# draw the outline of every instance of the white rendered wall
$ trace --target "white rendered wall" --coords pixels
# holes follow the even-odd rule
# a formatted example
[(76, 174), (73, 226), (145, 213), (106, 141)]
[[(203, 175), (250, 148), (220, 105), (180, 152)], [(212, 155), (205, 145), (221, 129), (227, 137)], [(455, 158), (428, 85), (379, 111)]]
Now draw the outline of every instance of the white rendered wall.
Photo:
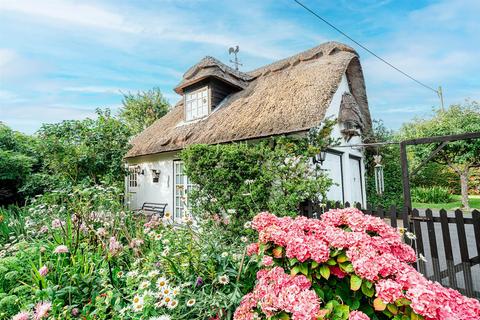
[[(167, 203), (166, 211), (173, 213), (173, 189), (174, 191), (173, 161), (179, 158), (174, 151), (174, 153), (170, 152), (132, 158), (127, 160), (127, 166), (140, 166), (140, 171), (143, 170), (144, 174), (138, 174), (138, 186), (135, 188), (128, 188), (128, 179), (126, 185), (127, 195), (129, 202), (129, 207), (132, 209), (140, 209), (144, 202)], [(153, 176), (152, 169), (160, 170), (159, 182), (153, 182)]]
[[(343, 147), (345, 146), (358, 144), (362, 143), (361, 137), (356, 136), (351, 138), (348, 142), (346, 141), (341, 133), (341, 128), (339, 124), (336, 124), (332, 132), (332, 138), (339, 138), (339, 142), (342, 147), (332, 147), (331, 149), (341, 154), (342, 162), (343, 186), (343, 198), (338, 189), (338, 187), (333, 187), (338, 190), (329, 194), (333, 198), (327, 200), (343, 201), (347, 201), (351, 203), (356, 202), (361, 202), (365, 206), (366, 202), (365, 179), (365, 169), (363, 149), (358, 147)], [(350, 92), (346, 75), (344, 74), (327, 110), (325, 116), (326, 120), (329, 116), (332, 120), (338, 118), (342, 96), (344, 92)], [(361, 199), (354, 199), (354, 188), (359, 188), (353, 184), (353, 171), (352, 164), (350, 160), (351, 156), (360, 158), (361, 178), (360, 189), (361, 187)], [(325, 163), (322, 167), (327, 173), (331, 170), (337, 171), (337, 169), (330, 166), (331, 161)], [(341, 183), (338, 181), (334, 181), (334, 183)]]

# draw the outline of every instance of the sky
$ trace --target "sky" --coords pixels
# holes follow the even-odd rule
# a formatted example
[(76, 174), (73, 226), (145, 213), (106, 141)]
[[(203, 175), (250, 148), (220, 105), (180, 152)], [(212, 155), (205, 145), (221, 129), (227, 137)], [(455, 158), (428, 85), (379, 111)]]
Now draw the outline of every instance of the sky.
[[(383, 120), (387, 127), (395, 129), (415, 117), (426, 117), (440, 104), (436, 93), (421, 86), (395, 71), (307, 12), (292, 0), (231, 0), (217, 1), (195, 0), (102, 0), (0, 0), (0, 120), (16, 130), (33, 134), (44, 123), (53, 123), (68, 119), (81, 119), (95, 116), (95, 108), (109, 108), (116, 112), (121, 105), (122, 94), (159, 87), (172, 105), (180, 98), (173, 91), (185, 71), (206, 55), (214, 56), (224, 62), (229, 62), (228, 47), (240, 45), (239, 58), (243, 64), (241, 71), (247, 71), (331, 40), (343, 42), (354, 47), (359, 53), (364, 73), (372, 118)], [(326, 1), (302, 0), (305, 4), (348, 34), (394, 65), (434, 88), (442, 86), (446, 105), (480, 99), (480, 0), (435, 1), (413, 0), (346, 0)]]

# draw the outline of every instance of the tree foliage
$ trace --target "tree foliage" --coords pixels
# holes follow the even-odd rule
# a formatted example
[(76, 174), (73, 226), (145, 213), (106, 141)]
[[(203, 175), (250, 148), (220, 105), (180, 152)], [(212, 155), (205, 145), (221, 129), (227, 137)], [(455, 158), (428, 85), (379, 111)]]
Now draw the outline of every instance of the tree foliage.
[(0, 204), (5, 203), (11, 203), (21, 200), (17, 193), (22, 185), (28, 178), (32, 171), (38, 163), (34, 150), (36, 142), (33, 138), (11, 129), (4, 124), (0, 122)]
[(123, 106), (120, 110), (119, 116), (127, 125), (133, 134), (139, 133), (152, 124), (156, 120), (165, 115), (169, 110), (170, 106), (168, 102), (164, 97), (159, 88), (154, 88), (147, 91), (142, 91), (134, 94), (130, 93), (124, 94), (123, 100), (122, 102)]
[(110, 111), (97, 109), (97, 119), (88, 118), (83, 120), (69, 120), (54, 124), (44, 124), (38, 132), (39, 142), (38, 150), (44, 164), (44, 172), (75, 184), (86, 179), (97, 183), (102, 180), (119, 181), (123, 179), (124, 170), (122, 159), (129, 147), (130, 130), (120, 121), (110, 115)]
[[(451, 105), (447, 110), (437, 109), (433, 117), (429, 119), (419, 118), (403, 126), (401, 133), (402, 138), (407, 139), (436, 136), (442, 136), (473, 132), (480, 132), (480, 103), (473, 101), (467, 101), (463, 104)], [(433, 160), (440, 164), (448, 166), (460, 176), (463, 204), (465, 208), (468, 208), (468, 178), (471, 168), (480, 167), (480, 139), (470, 139), (450, 142), (441, 150)], [(414, 163), (418, 163), (430, 155), (430, 153), (438, 147), (438, 144), (424, 144), (411, 147), (411, 153)]]

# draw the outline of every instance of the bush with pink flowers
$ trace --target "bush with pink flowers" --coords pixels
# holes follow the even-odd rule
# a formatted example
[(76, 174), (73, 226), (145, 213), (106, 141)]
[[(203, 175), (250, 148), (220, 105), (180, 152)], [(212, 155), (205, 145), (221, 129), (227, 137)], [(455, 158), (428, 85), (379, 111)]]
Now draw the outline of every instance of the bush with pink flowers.
[(364, 320), (369, 319), (480, 319), (480, 301), (465, 297), (455, 290), (446, 288), (435, 282), (428, 280), (410, 265), (416, 260), (415, 252), (407, 245), (403, 243), (400, 231), (385, 224), (381, 219), (366, 215), (355, 209), (332, 210), (323, 214), (320, 220), (301, 217), (293, 219), (289, 217), (280, 218), (265, 212), (256, 216), (251, 224), (258, 233), (259, 242), (249, 245), (247, 253), (257, 255), (264, 268), (257, 273), (257, 282), (252, 292), (245, 295), (235, 313), (234, 320), (269, 319), (286, 319), (301, 320), (334, 319)]

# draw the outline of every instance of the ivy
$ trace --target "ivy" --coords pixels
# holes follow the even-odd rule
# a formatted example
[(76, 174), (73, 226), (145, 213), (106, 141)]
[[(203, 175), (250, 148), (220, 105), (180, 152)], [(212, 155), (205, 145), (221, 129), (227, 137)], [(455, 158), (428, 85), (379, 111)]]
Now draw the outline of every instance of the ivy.
[(185, 164), (185, 171), (190, 180), (196, 187), (189, 195), (189, 201), (192, 205), (192, 211), (194, 215), (204, 214), (209, 215), (230, 215), (235, 225), (239, 225), (261, 211), (269, 211), (278, 215), (297, 215), (300, 203), (306, 200), (314, 200), (323, 199), (332, 182), (317, 166), (312, 165), (311, 157), (321, 150), (336, 142), (329, 137), (335, 121), (327, 121), (320, 126), (311, 130), (308, 135), (297, 137), (280, 136), (253, 142), (232, 143), (219, 145), (206, 145), (202, 144), (189, 146), (179, 155)]

